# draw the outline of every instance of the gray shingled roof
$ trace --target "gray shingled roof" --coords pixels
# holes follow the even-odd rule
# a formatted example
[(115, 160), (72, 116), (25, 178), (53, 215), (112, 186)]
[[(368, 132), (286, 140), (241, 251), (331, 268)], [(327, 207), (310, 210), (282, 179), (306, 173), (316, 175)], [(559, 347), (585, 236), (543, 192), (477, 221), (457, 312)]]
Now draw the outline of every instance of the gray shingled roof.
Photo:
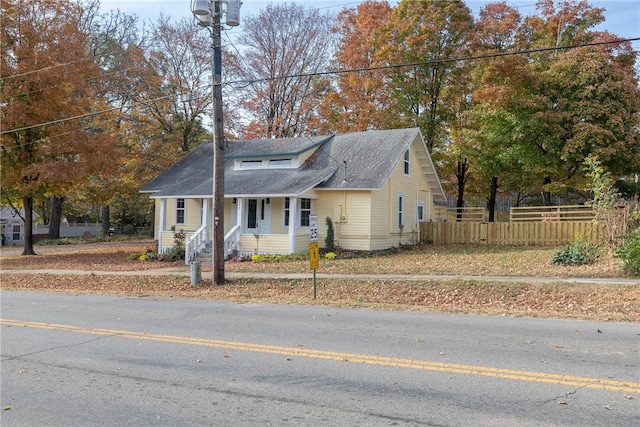
[[(345, 133), (328, 136), (234, 141), (229, 141), (225, 154), (225, 179), (224, 192), (226, 197), (238, 197), (254, 195), (274, 196), (299, 196), (313, 188), (324, 189), (380, 189), (387, 181), (409, 147), (418, 138), (419, 144), (424, 144), (418, 128)], [(142, 188), (141, 192), (153, 193), (152, 197), (212, 197), (212, 144), (202, 144)], [(283, 156), (294, 156), (314, 148), (317, 152), (299, 169), (272, 169), (234, 170), (235, 159), (277, 158)], [(436, 176), (435, 182), (429, 182), (436, 199), (445, 198)], [(422, 169), (433, 169), (432, 163)]]

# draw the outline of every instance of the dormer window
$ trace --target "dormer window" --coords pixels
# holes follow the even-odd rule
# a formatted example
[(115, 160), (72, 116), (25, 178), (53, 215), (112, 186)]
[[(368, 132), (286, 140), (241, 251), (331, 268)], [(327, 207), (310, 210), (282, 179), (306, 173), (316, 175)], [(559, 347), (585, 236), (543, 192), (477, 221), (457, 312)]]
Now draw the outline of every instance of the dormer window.
[(260, 160), (245, 160), (241, 162), (240, 167), (242, 169), (260, 169), (264, 166), (262, 166), (262, 161)]
[(273, 159), (269, 160), (269, 167), (288, 167), (292, 166), (292, 159), (290, 158), (284, 158), (280, 159)]
[(236, 169), (246, 170), (265, 169), (289, 168), (293, 168), (297, 167), (296, 159), (290, 158), (278, 158), (274, 159), (254, 160), (246, 160), (236, 161)]

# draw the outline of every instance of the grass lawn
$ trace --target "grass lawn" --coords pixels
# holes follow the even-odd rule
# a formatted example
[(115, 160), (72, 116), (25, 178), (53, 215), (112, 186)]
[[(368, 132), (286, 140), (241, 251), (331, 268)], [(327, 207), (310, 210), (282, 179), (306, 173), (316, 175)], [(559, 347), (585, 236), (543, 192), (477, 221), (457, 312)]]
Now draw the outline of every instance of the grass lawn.
[[(26, 257), (5, 248), (1, 251), (0, 265), (3, 271), (0, 288), (84, 293), (217, 299), (245, 303), (311, 304), (379, 309), (517, 316), (573, 318), (607, 321), (640, 322), (640, 285), (569, 284), (551, 280), (547, 283), (489, 282), (458, 280), (395, 281), (387, 280), (317, 280), (317, 300), (312, 299), (312, 281), (308, 260), (273, 262), (227, 262), (224, 270), (229, 272), (309, 273), (308, 279), (294, 280), (233, 279), (223, 286), (211, 286), (209, 265), (203, 267), (203, 284), (196, 287), (190, 285), (189, 267), (181, 263), (129, 261), (131, 254), (144, 252), (153, 244), (148, 242), (106, 243), (35, 248), (39, 255)], [(550, 260), (558, 248), (516, 247), (497, 247), (466, 245), (426, 245), (412, 250), (398, 250), (374, 256), (342, 259), (321, 259), (319, 273), (362, 274), (409, 274), (511, 276), (515, 277), (538, 276), (554, 278), (577, 277), (626, 277), (619, 269), (620, 261), (607, 255), (593, 265), (568, 267), (551, 265)], [(62, 274), (21, 274), (19, 270), (63, 269), (93, 271), (129, 271), (152, 270), (170, 267), (176, 273), (171, 275), (150, 274), (131, 276), (92, 274), (80, 275)]]

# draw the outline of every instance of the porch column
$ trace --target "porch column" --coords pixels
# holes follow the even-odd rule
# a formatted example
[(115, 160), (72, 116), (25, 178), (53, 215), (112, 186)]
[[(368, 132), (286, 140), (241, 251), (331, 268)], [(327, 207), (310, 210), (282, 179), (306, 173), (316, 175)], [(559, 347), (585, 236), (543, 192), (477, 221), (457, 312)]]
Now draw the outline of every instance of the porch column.
[(238, 216), (236, 219), (238, 227), (238, 230), (236, 230), (236, 242), (238, 254), (242, 254), (243, 247), (240, 244), (240, 237), (244, 231), (245, 224), (244, 211), (244, 199), (239, 197), (236, 201), (236, 215)]
[(243, 221), (243, 205), (244, 199), (242, 198), (237, 198), (236, 201), (236, 224), (237, 226), (238, 224), (240, 233), (242, 233), (243, 227), (244, 226)]
[(289, 197), (289, 224), (288, 228), (289, 236), (289, 253), (294, 254), (296, 251), (295, 243), (296, 231), (296, 225), (298, 221), (297, 216), (297, 205), (298, 197)]
[(165, 230), (166, 218), (166, 199), (160, 199), (159, 213), (158, 224), (158, 253), (162, 253), (162, 235)]
[(209, 208), (209, 201), (210, 200), (202, 198), (204, 199), (201, 199), (201, 216), (200, 220), (201, 224), (199, 225), (208, 225), (209, 220), (209, 216), (208, 212)]

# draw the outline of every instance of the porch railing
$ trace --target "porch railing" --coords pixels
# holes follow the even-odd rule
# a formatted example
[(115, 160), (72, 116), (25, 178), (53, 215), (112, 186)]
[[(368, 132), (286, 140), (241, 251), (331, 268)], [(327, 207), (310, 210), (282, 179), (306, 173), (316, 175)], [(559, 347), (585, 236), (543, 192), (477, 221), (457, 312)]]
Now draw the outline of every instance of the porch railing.
[(208, 227), (206, 223), (200, 226), (190, 237), (186, 239), (185, 246), (185, 264), (188, 265), (202, 250), (205, 246), (207, 241), (208, 231)]
[(240, 238), (240, 225), (238, 224), (231, 228), (229, 232), (225, 235), (224, 240), (224, 253), (225, 259), (233, 252), (239, 250)]

